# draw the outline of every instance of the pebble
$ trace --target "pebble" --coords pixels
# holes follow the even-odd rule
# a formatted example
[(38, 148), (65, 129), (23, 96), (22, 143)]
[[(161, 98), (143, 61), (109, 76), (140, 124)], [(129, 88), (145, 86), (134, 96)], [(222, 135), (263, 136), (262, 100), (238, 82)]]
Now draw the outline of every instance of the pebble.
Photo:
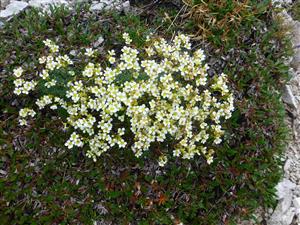
[(76, 56), (77, 54), (78, 53), (74, 50), (71, 50), (69, 54), (73, 56)]
[(100, 36), (97, 40), (97, 41), (93, 43), (93, 47), (96, 48), (100, 46), (104, 41), (104, 40), (103, 36)]

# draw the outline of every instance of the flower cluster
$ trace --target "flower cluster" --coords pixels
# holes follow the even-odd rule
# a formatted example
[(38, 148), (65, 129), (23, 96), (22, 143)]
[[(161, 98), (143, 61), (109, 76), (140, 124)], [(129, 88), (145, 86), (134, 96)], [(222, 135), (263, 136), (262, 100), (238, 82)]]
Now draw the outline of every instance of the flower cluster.
[[(123, 37), (127, 45), (122, 48), (119, 57), (114, 50), (108, 51), (107, 58), (110, 66), (105, 66), (92, 61), (94, 49), (86, 49), (84, 55), (90, 59), (81, 73), (75, 72), (70, 68), (73, 62), (67, 55), (59, 55), (59, 47), (47, 39), (44, 44), (50, 49), (49, 55), (40, 58), (39, 63), (44, 64), (44, 69), (40, 72), (37, 81), (26, 81), (20, 78), (24, 72), (21, 68), (15, 69), (14, 74), (18, 79), (15, 80), (16, 94), (26, 94), (33, 89), (38, 82), (43, 81), (46, 88), (55, 87), (60, 82), (51, 77), (52, 71), (64, 68), (71, 75), (64, 98), (58, 96), (48, 95), (41, 96), (35, 103), (40, 110), (47, 106), (54, 111), (62, 107), (69, 114), (65, 121), (67, 125), (73, 132), (65, 144), (68, 148), (88, 146), (86, 155), (96, 160), (102, 153), (114, 148), (131, 148), (137, 158), (154, 145), (164, 146), (158, 161), (160, 166), (164, 166), (168, 161), (168, 151), (172, 152), (173, 157), (180, 157), (186, 159), (191, 159), (196, 155), (201, 155), (205, 157), (208, 163), (212, 163), (214, 152), (213, 147), (221, 143), (224, 132), (222, 128), (222, 123), (231, 116), (233, 109), (233, 96), (228, 89), (226, 74), (221, 74), (210, 78), (207, 73), (208, 65), (204, 63), (205, 57), (203, 50), (191, 51), (191, 44), (189, 38), (182, 34), (177, 35), (170, 43), (162, 39), (149, 40), (145, 49), (140, 52), (135, 48), (128, 46), (132, 41), (126, 32)], [(20, 111), (20, 124), (25, 125), (24, 118), (29, 115), (34, 116), (35, 112), (25, 108)]]
[(37, 113), (33, 110), (28, 108), (24, 108), (19, 111), (19, 116), (22, 118), (19, 120), (19, 124), (22, 125), (27, 125), (27, 122), (25, 118), (29, 116), (34, 117), (36, 114)]
[(15, 89), (14, 92), (16, 95), (25, 94), (29, 94), (30, 91), (34, 90), (37, 83), (36, 81), (26, 81), (23, 79), (19, 77), (21, 77), (23, 73), (23, 69), (22, 68), (18, 68), (13, 71), (14, 76), (18, 79), (14, 80)]

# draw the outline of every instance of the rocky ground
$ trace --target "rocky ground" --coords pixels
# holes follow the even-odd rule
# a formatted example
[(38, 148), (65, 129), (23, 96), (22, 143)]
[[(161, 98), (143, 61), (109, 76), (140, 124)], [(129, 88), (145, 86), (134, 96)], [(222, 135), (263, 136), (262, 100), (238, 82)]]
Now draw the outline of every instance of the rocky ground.
[[(44, 8), (50, 5), (51, 4), (64, 4), (68, 6), (70, 6), (76, 2), (91, 2), (88, 0), (19, 0), (21, 1), (13, 0), (0, 0), (0, 19), (8, 19), (14, 15), (17, 14), (23, 10), (28, 7), (40, 7)], [(114, 8), (118, 10), (119, 9), (125, 9), (129, 7), (130, 5), (129, 1), (117, 0), (98, 0), (94, 1), (91, 1), (92, 4), (90, 9), (93, 10), (100, 10)]]
[(300, 224), (300, 106), (299, 108), (300, 100), (300, 21), (295, 21), (284, 9), (280, 14), (284, 22), (284, 26), (288, 27), (290, 31), (289, 35), (291, 36), (292, 46), (294, 50), (294, 57), (289, 60), (290, 66), (291, 79), (289, 83), (285, 88), (283, 97), (283, 101), (287, 104), (286, 108), (288, 112), (286, 120), (292, 132), (290, 142), (285, 153), (286, 159), (284, 167), (284, 179), (276, 186), (277, 190), (278, 204), (268, 221), (268, 224), (273, 225), (281, 225)]
[(291, 132), (290, 141), (287, 147), (285, 154), (284, 176), (280, 183), (276, 186), (278, 203), (275, 210), (267, 209), (268, 210), (258, 209), (256, 215), (258, 221), (244, 221), (239, 224), (242, 225), (252, 225), (256, 224), (279, 225), (300, 225), (300, 106), (299, 108), (300, 102), (300, 21), (293, 20), (287, 9), (294, 3), (290, 0), (274, 0), (273, 2), (279, 3), (280, 11), (276, 16), (283, 20), (283, 24), (288, 30), (288, 34), (291, 39), (294, 55), (291, 59), (287, 59), (287, 64), (290, 65), (290, 72), (291, 80), (285, 87), (282, 99), (286, 106), (287, 115), (286, 120)]
[[(300, 106), (300, 21), (294, 21), (287, 11), (284, 10), (278, 15), (283, 18), (284, 26), (289, 27), (292, 43), (294, 50), (294, 57), (286, 61), (290, 66), (291, 79), (289, 83), (285, 88), (282, 100), (286, 103), (287, 116), (286, 120), (291, 129), (291, 139), (286, 151), (284, 171), (284, 177), (280, 183), (276, 186), (277, 192), (278, 204), (274, 211), (270, 210), (267, 212), (260, 213), (264, 210), (257, 210), (259, 211), (257, 215), (259, 223), (271, 225), (291, 225), (300, 224)], [(48, 8), (44, 6), (51, 4), (65, 4), (69, 6), (76, 2), (83, 2), (89, 0), (24, 0), (20, 1), (0, 0), (0, 29), (4, 20), (9, 20), (13, 15), (17, 14), (28, 7), (39, 7)], [(128, 9), (130, 5), (129, 1), (121, 0), (99, 0), (95, 1), (92, 1), (91, 10), (100, 10), (112, 8), (121, 9)], [(257, 222), (241, 222), (241, 224), (257, 224)], [(283, 0), (282, 3), (287, 4), (292, 3), (291, 1)]]

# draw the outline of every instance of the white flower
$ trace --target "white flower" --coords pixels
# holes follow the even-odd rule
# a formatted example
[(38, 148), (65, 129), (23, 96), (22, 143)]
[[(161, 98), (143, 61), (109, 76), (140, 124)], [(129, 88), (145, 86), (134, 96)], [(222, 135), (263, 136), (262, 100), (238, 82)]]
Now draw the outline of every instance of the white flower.
[(112, 64), (113, 64), (117, 61), (116, 60), (115, 56), (116, 54), (114, 50), (110, 50), (109, 52), (108, 50), (108, 61)]
[(20, 75), (22, 75), (24, 70), (20, 67), (18, 68), (13, 70), (13, 72), (14, 76), (18, 78), (22, 76)]
[(130, 45), (132, 41), (128, 33), (123, 33), (123, 39), (124, 39), (126, 44), (129, 45)]
[(26, 126), (27, 125), (27, 121), (24, 119), (20, 119), (19, 121), (19, 125), (22, 126)]
[(57, 105), (55, 104), (51, 106), (50, 105), (50, 109), (55, 110), (57, 109)]
[(49, 74), (47, 70), (43, 70), (39, 75), (42, 79), (47, 79), (49, 76)]
[(51, 40), (47, 39), (42, 42), (48, 47), (50, 47), (51, 46), (53, 42)]
[(14, 94), (19, 95), (23, 92), (22, 91), (20, 88), (16, 88), (14, 91)]
[(59, 46), (53, 44), (53, 45), (50, 46), (50, 51), (53, 53), (55, 53), (59, 51)]
[(87, 48), (85, 54), (86, 56), (91, 57), (93, 56), (95, 52), (94, 51), (92, 48)]
[(25, 118), (23, 117), (27, 117), (29, 114), (32, 118), (33, 117), (37, 114), (36, 113), (34, 110), (28, 108), (24, 108), (19, 111), (19, 116)]
[(38, 59), (40, 64), (44, 64), (45, 63), (47, 58), (44, 56), (42, 56), (42, 57)]
[(57, 81), (55, 80), (51, 80), (47, 82), (46, 81), (45, 85), (48, 89), (49, 88), (56, 85)]
[[(55, 45), (51, 40), (48, 39), (42, 42), (45, 44), (49, 49), (50, 47), (50, 52), (53, 53), (55, 53), (59, 51), (59, 46)], [(43, 59), (41, 60), (42, 62), (43, 64)]]
[(22, 86), (24, 82), (24, 80), (22, 79), (16, 79), (14, 82), (15, 86), (18, 87)]
[[(37, 84), (42, 84), (48, 88), (54, 86), (58, 81), (49, 74), (52, 70), (63, 68), (69, 80), (66, 85), (61, 88), (66, 89), (65, 95), (44, 95), (35, 101), (38, 108), (42, 109), (48, 105), (52, 110), (65, 109), (67, 113), (66, 123), (69, 128), (74, 130), (69, 139), (65, 143), (66, 148), (81, 147), (88, 142), (88, 149), (86, 155), (95, 161), (102, 154), (112, 148), (123, 148), (130, 147), (136, 157), (139, 157), (152, 146), (162, 143), (174, 143), (169, 147), (174, 149), (171, 154), (175, 157), (190, 159), (200, 155), (205, 157), (208, 163), (213, 162), (213, 149), (207, 150), (206, 146), (220, 144), (224, 135), (222, 127), (222, 122), (230, 117), (234, 109), (234, 98), (229, 89), (226, 74), (212, 77), (207, 75), (208, 65), (204, 64), (205, 56), (203, 50), (199, 49), (192, 53), (189, 37), (182, 34), (177, 35), (171, 43), (163, 39), (155, 39), (152, 43), (149, 36), (148, 46), (141, 51), (129, 46), (132, 41), (127, 33), (123, 33), (123, 37), (127, 45), (121, 49), (121, 54), (117, 58), (115, 50), (110, 50), (106, 56), (109, 63), (97, 64), (86, 58), (86, 65), (83, 70), (74, 72), (68, 65), (73, 65), (72, 60), (66, 55), (58, 55), (59, 47), (49, 40), (43, 41), (50, 49), (49, 55), (42, 56), (39, 60), (43, 67), (34, 80), (26, 81), (18, 78), (22, 75), (23, 71), (21, 67), (14, 70), (15, 82), (15, 94), (27, 94), (34, 89)], [(36, 115), (32, 109), (24, 108), (20, 113), (20, 124), (26, 124), (25, 118)], [(161, 155), (158, 160), (159, 166), (165, 166), (168, 161), (168, 155)], [(94, 49), (88, 48), (85, 53), (88, 57), (94, 56)], [(131, 139), (129, 143), (126, 142), (127, 138)], [(58, 84), (63, 85), (63, 81)]]
[(179, 157), (181, 154), (181, 153), (180, 149), (175, 149), (173, 152), (173, 156), (175, 157)]
[(82, 147), (84, 143), (82, 142), (81, 138), (77, 133), (73, 132), (70, 137), (68, 141), (65, 143), (65, 147), (66, 145), (70, 150), (73, 146)]
[(168, 161), (168, 160), (167, 156), (163, 155), (159, 157), (158, 163), (160, 167), (164, 167), (165, 165)]

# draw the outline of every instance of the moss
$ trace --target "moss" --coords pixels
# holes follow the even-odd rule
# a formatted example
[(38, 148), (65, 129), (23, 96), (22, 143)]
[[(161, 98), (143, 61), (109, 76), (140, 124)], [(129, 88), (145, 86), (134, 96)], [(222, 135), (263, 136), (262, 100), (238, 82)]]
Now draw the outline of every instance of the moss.
[(104, 14), (92, 14), (85, 10), (88, 6), (78, 6), (74, 12), (62, 7), (53, 8), (51, 15), (41, 16), (37, 10), (31, 9), (9, 22), (0, 33), (0, 77), (1, 81), (0, 98), (1, 115), (0, 130), (1, 157), (0, 165), (2, 170), (9, 172), (0, 178), (0, 221), (4, 224), (70, 224), (91, 224), (94, 220), (116, 224), (171, 224), (181, 221), (185, 224), (216, 224), (223, 223), (234, 224), (237, 217), (249, 217), (258, 206), (271, 207), (275, 205), (274, 188), (281, 176), (281, 157), (286, 144), (288, 131), (284, 123), (285, 111), (280, 99), (281, 86), (288, 80), (288, 68), (284, 65), (283, 60), (290, 52), (288, 40), (282, 38), (280, 24), (271, 17), (273, 9), (268, 3), (263, 6), (250, 22), (243, 22), (236, 28), (228, 28), (239, 35), (228, 36), (229, 44), (216, 44), (217, 35), (203, 41), (195, 40), (194, 46), (210, 46), (204, 49), (212, 59), (221, 58), (225, 60), (209, 62), (213, 73), (224, 70), (229, 75), (232, 89), (235, 93), (237, 111), (226, 125), (226, 142), (216, 151), (216, 160), (209, 167), (198, 158), (191, 162), (185, 161), (172, 161), (163, 170), (154, 166), (157, 164), (151, 152), (146, 158), (136, 159), (130, 150), (121, 152), (113, 151), (95, 163), (84, 157), (81, 150), (66, 150), (63, 145), (67, 135), (56, 130), (63, 125), (50, 112), (44, 111), (29, 129), (21, 129), (17, 127), (17, 111), (24, 104), (31, 104), (33, 100), (29, 98), (24, 101), (17, 101), (12, 93), (13, 86), (10, 74), (13, 68), (21, 64), (27, 64), (29, 75), (34, 74), (33, 64), (37, 63), (38, 57), (43, 54), (42, 40), (49, 38), (57, 41), (66, 52), (78, 48), (89, 46), (101, 36), (105, 39), (104, 45), (99, 47), (100, 52), (107, 49), (120, 47), (120, 38), (123, 31), (129, 32), (137, 45), (142, 46), (144, 37), (153, 30), (165, 37), (171, 37), (174, 31), (194, 32), (196, 25), (192, 18), (186, 19), (182, 18), (178, 7), (166, 0), (163, 4), (148, 5), (140, 15), (108, 13)]

